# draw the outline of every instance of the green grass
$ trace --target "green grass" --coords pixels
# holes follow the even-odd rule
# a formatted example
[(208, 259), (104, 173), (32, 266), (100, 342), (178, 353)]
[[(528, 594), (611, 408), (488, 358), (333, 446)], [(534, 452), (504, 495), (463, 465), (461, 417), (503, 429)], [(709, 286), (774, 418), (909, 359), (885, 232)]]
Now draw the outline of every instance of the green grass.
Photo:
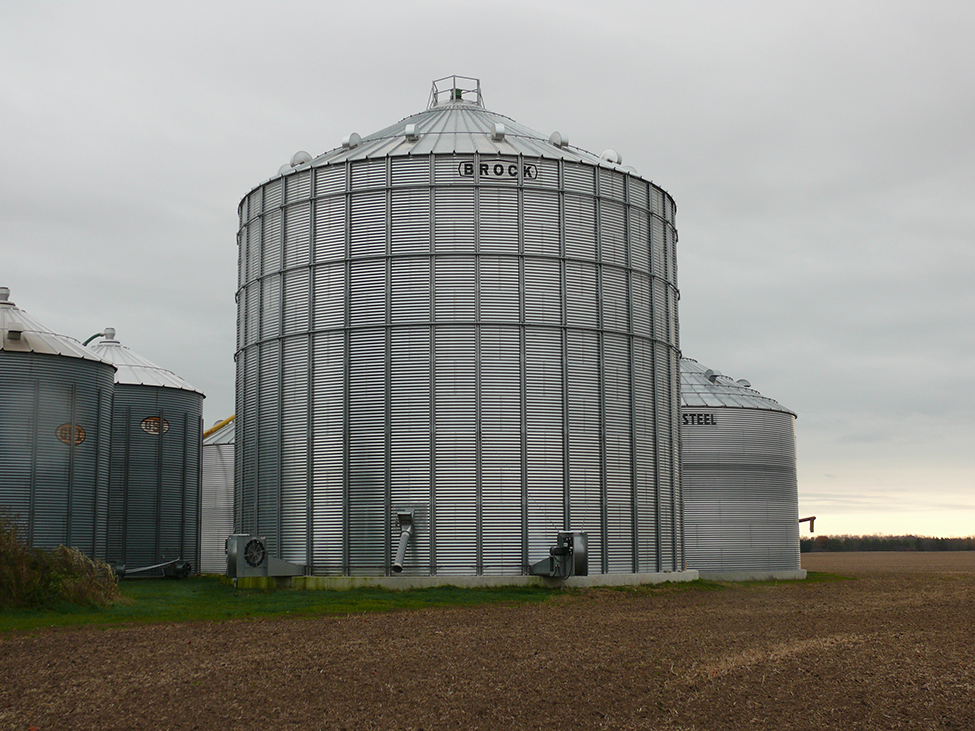
[(158, 623), (192, 621), (219, 621), (260, 618), (334, 615), (411, 610), (433, 607), (468, 606), (491, 604), (519, 604), (546, 601), (561, 591), (536, 587), (507, 587), (470, 589), (447, 586), (405, 591), (392, 591), (379, 588), (361, 588), (348, 590), (292, 591), (273, 591), (236, 589), (214, 577), (195, 577), (181, 580), (141, 580), (121, 582), (120, 586), (124, 601), (107, 608), (83, 607), (67, 604), (44, 610), (0, 610), (0, 632), (80, 625), (116, 625), (134, 623)]

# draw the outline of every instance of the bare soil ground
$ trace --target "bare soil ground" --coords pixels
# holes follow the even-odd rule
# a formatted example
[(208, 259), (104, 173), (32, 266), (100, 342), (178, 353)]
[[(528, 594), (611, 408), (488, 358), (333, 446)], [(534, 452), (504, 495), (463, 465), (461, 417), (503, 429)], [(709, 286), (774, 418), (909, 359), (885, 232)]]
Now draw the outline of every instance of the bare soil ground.
[(545, 605), (472, 608), (326, 618), (49, 631), (0, 638), (0, 729), (699, 729), (791, 729), (975, 729), (975, 552), (899, 554), (804, 554), (804, 568), (855, 576), (849, 581), (733, 585), (717, 590), (679, 588), (624, 590), (596, 589), (563, 594)]

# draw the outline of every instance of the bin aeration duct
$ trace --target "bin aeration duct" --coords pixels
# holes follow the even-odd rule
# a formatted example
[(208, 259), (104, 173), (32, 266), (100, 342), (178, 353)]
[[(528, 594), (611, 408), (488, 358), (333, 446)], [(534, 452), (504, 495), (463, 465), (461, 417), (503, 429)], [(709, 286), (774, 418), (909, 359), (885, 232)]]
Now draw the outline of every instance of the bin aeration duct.
[(414, 515), (415, 511), (399, 512), (397, 515), (399, 524), (401, 531), (396, 556), (392, 567), (393, 573), (401, 573), (403, 569), (403, 564), (408, 543), (413, 535), (414, 529)]

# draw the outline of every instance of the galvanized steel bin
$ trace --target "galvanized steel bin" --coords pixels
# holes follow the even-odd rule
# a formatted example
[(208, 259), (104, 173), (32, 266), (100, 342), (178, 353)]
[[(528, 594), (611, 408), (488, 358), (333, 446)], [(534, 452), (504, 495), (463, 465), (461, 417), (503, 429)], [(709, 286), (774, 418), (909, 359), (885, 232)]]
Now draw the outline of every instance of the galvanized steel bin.
[(757, 575), (800, 571), (795, 430), (795, 414), (752, 388), (745, 380), (735, 380), (707, 368), (692, 359), (682, 359), (682, 451), (685, 543), (688, 568), (700, 570), (702, 574), (725, 573)]
[(106, 559), (108, 484), (111, 413), (115, 368), (75, 340), (54, 333), (9, 301), (9, 289), (0, 287), (0, 474), (0, 511), (20, 525), (23, 537), (34, 547), (51, 549), (61, 545), (74, 547), (93, 558)]
[(189, 562), (194, 572), (200, 569), (201, 438), (203, 394), (171, 371), (160, 367), (122, 345), (115, 337), (115, 330), (107, 329), (103, 339), (91, 346), (92, 350), (117, 367), (113, 412), (109, 502), (108, 558), (131, 570), (178, 559)]
[(610, 150), (602, 158), (570, 146), (558, 132), (547, 137), (482, 107), (480, 90), (452, 79), (434, 85), (429, 108), (367, 138), (349, 134), (341, 147), (314, 159), (300, 152), (282, 172), (249, 193), (240, 203), (235, 530), (266, 536), (272, 553), (323, 575), (383, 575), (389, 573), (399, 534), (397, 512), (414, 510), (416, 531), (406, 554), (403, 575), (520, 575), (546, 554), (561, 529), (588, 531), (591, 573), (644, 573), (683, 569), (678, 448), (678, 351), (675, 204), (668, 193), (621, 165)]
[(225, 573), (227, 565), (225, 546), (226, 539), (234, 532), (234, 457), (235, 425), (232, 418), (221, 427), (203, 436), (203, 494), (201, 510), (201, 551), (200, 572), (205, 573)]

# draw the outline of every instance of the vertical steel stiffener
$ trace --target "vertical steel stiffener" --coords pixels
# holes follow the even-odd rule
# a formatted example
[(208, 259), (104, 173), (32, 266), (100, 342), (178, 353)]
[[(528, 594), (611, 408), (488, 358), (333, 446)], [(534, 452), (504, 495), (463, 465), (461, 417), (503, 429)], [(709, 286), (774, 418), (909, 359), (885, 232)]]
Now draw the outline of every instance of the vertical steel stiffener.
[(589, 533), (590, 573), (654, 572), (683, 569), (678, 421), (679, 397), (675, 204), (665, 191), (618, 164), (566, 145), (560, 134), (547, 137), (482, 107), (479, 88), (474, 99), (465, 90), (432, 99), (429, 108), (371, 136), (348, 136), (341, 147), (312, 160), (296, 153), (295, 165), (251, 191), (240, 203), (235, 488), (235, 530), (265, 536), (271, 553), (320, 575), (382, 575), (390, 573), (401, 532), (396, 515), (412, 511), (414, 532), (403, 557), (402, 575), (523, 575), (566, 526)]

